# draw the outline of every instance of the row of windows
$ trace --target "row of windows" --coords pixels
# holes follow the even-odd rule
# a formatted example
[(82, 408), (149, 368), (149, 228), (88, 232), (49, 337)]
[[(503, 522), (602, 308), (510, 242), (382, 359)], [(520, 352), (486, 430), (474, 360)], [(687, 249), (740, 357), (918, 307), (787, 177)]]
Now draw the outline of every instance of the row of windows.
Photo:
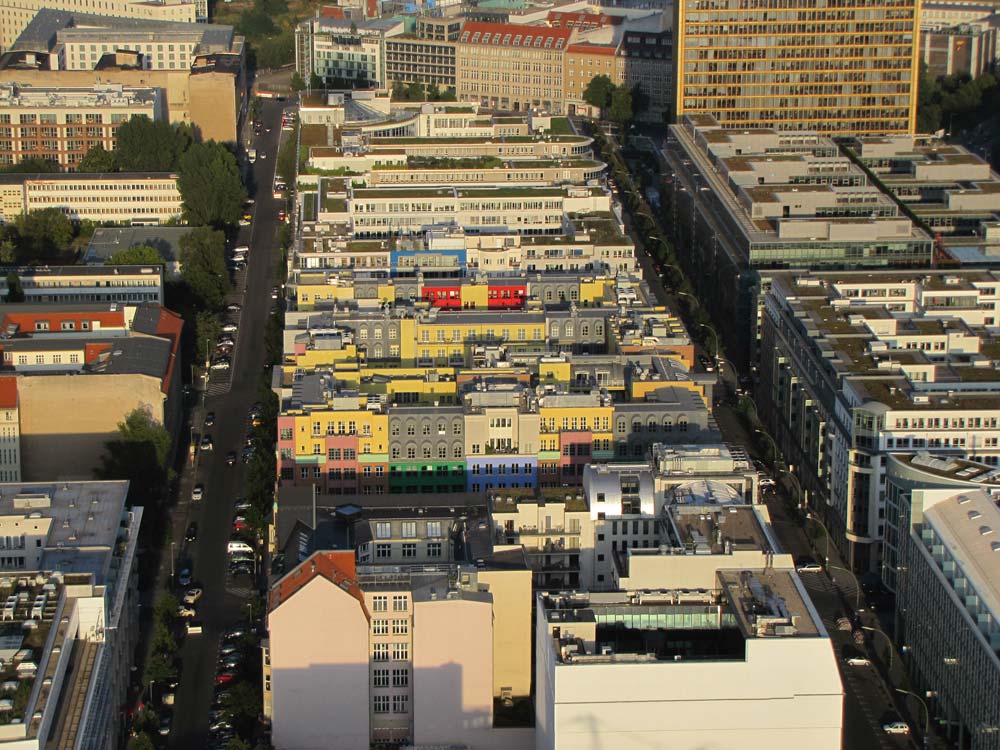
[[(416, 538), (418, 535), (418, 525), (416, 521), (407, 521), (400, 523), (400, 536), (403, 538)], [(392, 538), (392, 522), (375, 522), (375, 539), (387, 539)], [(431, 539), (442, 537), (442, 526), (440, 521), (427, 521), (425, 525), (425, 537)]]
[[(372, 597), (372, 610), (375, 612), (385, 612), (389, 611), (389, 595), (376, 595)], [(405, 595), (393, 595), (392, 598), (393, 611), (400, 612), (408, 611), (408, 604), (409, 598)]]
[[(386, 695), (375, 695), (372, 700), (373, 712), (376, 714), (384, 714), (389, 713), (390, 707), (390, 696)], [(408, 713), (409, 709), (409, 695), (391, 695), (392, 713)]]
[[(375, 544), (375, 558), (384, 560), (393, 558), (392, 549), (393, 545), (384, 543)], [(425, 556), (429, 558), (438, 558), (442, 557), (443, 547), (442, 543), (438, 542), (429, 542), (425, 544)], [(406, 558), (417, 558), (417, 543), (401, 543), (401, 557)]]
[[(391, 670), (391, 686), (396, 688), (409, 687), (409, 668), (395, 668)], [(390, 670), (386, 668), (375, 668), (372, 673), (372, 681), (373, 687), (390, 687)]]
[(373, 643), (372, 658), (374, 662), (395, 661), (409, 661), (409, 643), (405, 642), (399, 642), (395, 643)]

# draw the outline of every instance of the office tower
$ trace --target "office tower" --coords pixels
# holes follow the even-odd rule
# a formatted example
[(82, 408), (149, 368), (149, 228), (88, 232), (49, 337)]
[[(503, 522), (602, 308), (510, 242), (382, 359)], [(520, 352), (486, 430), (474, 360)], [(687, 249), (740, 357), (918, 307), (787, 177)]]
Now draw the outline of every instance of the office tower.
[(725, 128), (742, 129), (773, 127), (788, 130), (814, 130), (832, 134), (906, 133), (915, 131), (919, 11), (916, 0), (889, 0), (875, 4), (859, 0), (845, 0), (827, 5), (796, 0), (751, 0), (737, 4), (706, 0), (679, 0), (675, 6), (676, 120), (687, 114), (711, 113)]

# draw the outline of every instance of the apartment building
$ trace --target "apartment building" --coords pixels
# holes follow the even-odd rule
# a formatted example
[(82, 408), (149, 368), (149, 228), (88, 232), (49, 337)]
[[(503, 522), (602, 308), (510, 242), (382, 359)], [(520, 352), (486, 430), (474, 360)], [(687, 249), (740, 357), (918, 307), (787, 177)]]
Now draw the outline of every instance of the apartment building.
[(137, 2), (133, 0), (111, 0), (97, 4), (83, 0), (3, 0), (0, 10), (0, 52), (8, 51), (22, 33), (31, 23), (39, 12), (81, 12), (110, 18), (193, 23), (208, 19), (207, 0), (195, 0), (191, 3), (184, 0), (168, 0), (164, 2)]
[(662, 15), (627, 24), (618, 49), (618, 67), (621, 72), (621, 83), (632, 91), (639, 89), (641, 106), (637, 107), (636, 121), (661, 124), (670, 121), (674, 105), (675, 75), (673, 69), (673, 28), (663, 28)]
[(313, 74), (330, 83), (357, 82), (361, 87), (368, 86), (386, 87), (386, 40), (403, 32), (403, 25), (401, 21), (386, 18), (355, 21), (318, 16), (301, 22), (295, 29), (296, 70), (307, 82)]
[[(494, 729), (494, 698), (524, 696), (530, 687), (530, 595), (528, 570), (506, 562), (520, 556), (519, 549), (493, 563), (491, 557), (481, 559), (481, 565), (399, 566), (356, 565), (354, 550), (316, 552), (271, 588), (268, 613), (270, 685), (274, 741), (277, 747), (327, 748), (333, 740), (343, 748), (368, 748), (372, 743), (403, 742), (425, 745), (459, 744), (495, 749), (531, 743), (531, 729)], [(494, 691), (495, 672), (521, 673), (522, 686), (503, 685)], [(515, 633), (524, 647), (507, 650), (495, 647), (498, 638), (508, 639)], [(520, 662), (513, 671), (504, 661), (514, 657)], [(336, 627), (337, 639), (322, 636)]]
[(775, 274), (764, 302), (757, 404), (761, 416), (802, 486), (801, 503), (820, 512), (835, 541), (856, 570), (879, 570), (880, 544), (886, 532), (885, 469), (888, 453), (925, 452), (997, 465), (1000, 460), (1000, 402), (997, 398), (996, 343), (998, 277), (992, 272), (921, 271), (902, 272)]
[[(448, 18), (430, 19), (421, 17), (418, 21), (418, 31), (414, 34), (405, 33), (385, 40), (386, 86), (422, 83), (428, 88), (435, 87), (442, 91), (456, 89), (456, 40), (462, 21)], [(430, 21), (441, 22), (431, 27)]]
[(749, 6), (735, 11), (725, 5), (706, 7), (697, 0), (682, 0), (674, 4), (674, 69), (677, 75), (675, 116), (679, 122), (685, 115), (712, 115), (724, 129), (773, 128), (794, 131), (814, 131), (832, 134), (912, 134), (916, 126), (916, 94), (919, 64), (920, 5), (912, 0), (897, 0), (874, 9), (861, 2), (843, 7), (815, 10), (798, 3), (768, 11), (767, 20), (761, 18), (759, 9)]
[(564, 85), (563, 98), (566, 104), (568, 114), (578, 114), (590, 113), (596, 116), (601, 116), (583, 98), (588, 86), (593, 78), (599, 75), (607, 76), (615, 85), (621, 85), (623, 81), (623, 72), (617, 56), (617, 44), (603, 44), (581, 41), (567, 46), (564, 58)]
[(563, 96), (563, 55), (575, 36), (575, 29), (468, 21), (463, 26), (456, 45), (457, 63), (457, 95), (460, 100), (477, 102), (494, 109), (519, 111), (540, 108), (559, 115), (565, 111)]
[(229, 26), (194, 23), (172, 23), (43, 9), (38, 12), (8, 53), (0, 61), (0, 82), (55, 88), (107, 86), (108, 80), (123, 86), (159, 88), (164, 102), (165, 116), (171, 121), (196, 124), (203, 138), (224, 141), (237, 140), (237, 123), (246, 104), (246, 41)]
[(0, 223), (10, 223), (23, 213), (56, 207), (73, 221), (92, 221), (98, 223), (137, 224), (162, 224), (179, 219), (182, 213), (182, 201), (177, 184), (177, 175), (169, 173), (134, 173), (121, 172), (96, 174), (82, 173), (10, 174), (0, 175)]
[(138, 610), (136, 548), (143, 511), (141, 506), (126, 507), (127, 481), (43, 482), (0, 484), (0, 529), (6, 542), (0, 554), (5, 596), (1, 624), (5, 690), (29, 685), (26, 703), (8, 708), (9, 719), (0, 745), (37, 750), (54, 745), (92, 750), (103, 750), (123, 742), (121, 722), (109, 706), (123, 706), (128, 699), (134, 653), (138, 640)]
[[(147, 409), (152, 418), (171, 431), (176, 430), (180, 414), (182, 374), (178, 364), (182, 319), (157, 305), (75, 305), (19, 304), (2, 309), (2, 371), (16, 381), (17, 412), (6, 421), (19, 420), (20, 463), (23, 480), (34, 481), (55, 475), (60, 479), (79, 479), (92, 476), (105, 451), (106, 442), (118, 435), (118, 426), (133, 409)], [(60, 455), (59, 467), (53, 468), (52, 455)]]
[(877, 268), (930, 265), (933, 241), (928, 233), (915, 226), (891, 198), (869, 183), (866, 173), (840, 153), (831, 139), (816, 132), (786, 133), (776, 129), (755, 127), (744, 131), (724, 130), (713, 116), (684, 114), (679, 125), (671, 125), (664, 156), (677, 175), (671, 184), (672, 228), (685, 265), (699, 269), (699, 299), (721, 320), (742, 321), (745, 325), (722, 330), (730, 355), (737, 362), (750, 363), (758, 336), (757, 296), (765, 290), (772, 268)]
[(51, 161), (64, 170), (72, 169), (91, 147), (99, 145), (113, 151), (115, 128), (135, 116), (145, 116), (153, 120), (163, 120), (167, 114), (161, 90), (153, 88), (136, 88), (113, 84), (88, 88), (45, 88), (15, 84), (0, 84), (0, 165), (17, 164), (25, 160), (35, 158)]
[(941, 259), (948, 258), (962, 264), (990, 265), (992, 256), (1000, 250), (1000, 176), (992, 170), (988, 161), (958, 145), (948, 144), (933, 136), (913, 137), (909, 136), (881, 137), (871, 136), (857, 139), (849, 146), (854, 156), (877, 176), (883, 187), (904, 204), (935, 234), (937, 250)]
[(953, 75), (974, 78), (991, 69), (1000, 56), (1000, 5), (994, 2), (982, 2), (978, 0), (943, 0), (939, 2), (926, 2), (922, 4), (920, 22), (920, 52), (921, 62), (927, 65), (929, 74), (936, 77)]
[[(39, 303), (86, 303), (103, 302), (139, 304), (144, 303), (163, 304), (163, 289), (162, 266), (118, 266), (110, 268), (71, 266), (37, 266), (28, 267), (6, 268), (7, 273), (14, 272), (19, 278), (26, 302)], [(6, 273), (0, 276), (0, 296), (6, 297), (8, 290)]]
[(4, 376), (0, 378), (0, 482), (21, 482), (20, 428), (20, 409), (16, 377)]
[(641, 590), (592, 595), (578, 593), (538, 594), (536, 602), (535, 748), (589, 748), (596, 744), (627, 748), (658, 746), (695, 750), (712, 744), (762, 749), (815, 747), (835, 750), (841, 747), (843, 690), (829, 634), (794, 571), (773, 568), (731, 569), (719, 567), (710, 588)]
[(905, 660), (915, 691), (927, 696), (928, 720), (958, 746), (986, 750), (1000, 747), (1000, 729), (997, 725), (1000, 666), (996, 648), (1000, 639), (997, 556), (1000, 545), (993, 537), (993, 530), (1000, 525), (1000, 514), (996, 502), (997, 486), (986, 488), (945, 488), (925, 491), (922, 513), (913, 515), (912, 523), (901, 538), (896, 605), (897, 639), (907, 645)]

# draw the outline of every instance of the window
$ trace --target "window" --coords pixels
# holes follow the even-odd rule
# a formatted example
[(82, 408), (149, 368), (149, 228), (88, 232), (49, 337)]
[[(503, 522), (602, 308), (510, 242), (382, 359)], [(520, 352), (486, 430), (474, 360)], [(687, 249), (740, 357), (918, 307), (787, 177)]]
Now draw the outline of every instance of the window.
[(376, 612), (384, 612), (388, 611), (388, 597), (385, 595), (375, 595), (372, 600), (373, 605), (372, 609)]
[(408, 635), (408, 619), (394, 619), (392, 622), (392, 631), (393, 635)]
[(402, 557), (407, 558), (416, 558), (416, 543), (402, 543)]
[(441, 537), (441, 521), (429, 521), (426, 526), (427, 528), (427, 532), (426, 536), (429, 538), (437, 538)]
[(374, 619), (372, 627), (372, 633), (375, 635), (388, 635), (389, 631), (389, 621), (385, 619)]
[(376, 538), (383, 539), (391, 538), (391, 523), (387, 522), (376, 522)]
[(373, 672), (373, 687), (388, 687), (389, 683), (389, 669), (375, 669)]
[(373, 645), (373, 661), (380, 662), (389, 661), (389, 644), (385, 643), (377, 643)]
[(409, 643), (393, 643), (392, 658), (396, 661), (405, 661), (409, 659)]
[(439, 542), (431, 542), (427, 544), (427, 557), (441, 557), (442, 551), (442, 544)]
[(414, 538), (417, 536), (416, 527), (416, 522), (409, 521), (411, 522), (402, 522), (402, 536), (405, 538)]
[(374, 713), (378, 714), (389, 713), (389, 696), (385, 695), (377, 695), (373, 697), (373, 709)]
[(408, 600), (406, 595), (393, 595), (393, 610), (398, 612), (399, 611), (408, 611)]
[(381, 544), (375, 544), (375, 555), (377, 559), (386, 559), (391, 557), (391, 545), (383, 543)]
[(392, 696), (393, 712), (396, 713), (408, 713), (408, 700), (409, 696), (405, 694), (397, 695)]
[(393, 687), (409, 687), (409, 670), (405, 668), (392, 669), (392, 677)]

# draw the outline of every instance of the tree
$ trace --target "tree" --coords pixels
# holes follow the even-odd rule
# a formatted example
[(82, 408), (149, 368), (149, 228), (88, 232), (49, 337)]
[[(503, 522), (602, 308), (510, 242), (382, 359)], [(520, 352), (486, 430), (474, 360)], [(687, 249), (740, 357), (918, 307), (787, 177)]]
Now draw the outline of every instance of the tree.
[(154, 605), (154, 613), (157, 620), (161, 622), (169, 622), (174, 618), (179, 602), (175, 596), (169, 593), (163, 593), (157, 599)]
[(221, 232), (202, 225), (182, 237), (180, 241), (182, 270), (181, 277), (204, 308), (211, 309), (221, 309), (230, 287), (225, 261), (225, 235)]
[(15, 272), (10, 272), (7, 276), (7, 285), (8, 291), (5, 300), (8, 303), (17, 303), (24, 302), (25, 298), (19, 275)]
[(152, 682), (161, 683), (176, 677), (177, 671), (173, 661), (173, 656), (159, 652), (152, 655), (147, 663), (144, 681), (147, 685)]
[(109, 151), (101, 144), (96, 144), (89, 149), (85, 155), (76, 166), (76, 172), (87, 173), (112, 172), (116, 169), (115, 155), (113, 151)]
[(46, 208), (28, 212), (19, 216), (15, 222), (15, 227), (20, 239), (21, 257), (27, 260), (42, 260), (51, 259), (62, 253), (68, 248), (73, 236), (73, 227), (68, 217), (56, 208)]
[(293, 91), (300, 92), (306, 88), (306, 83), (298, 71), (294, 71), (292, 75), (290, 84)]
[(423, 101), (425, 97), (424, 84), (420, 82), (411, 82), (406, 89), (406, 98), (411, 101)]
[(32, 157), (23, 160), (17, 164), (8, 166), (3, 171), (9, 173), (29, 174), (32, 173), (54, 173), (59, 171), (58, 164), (53, 161), (36, 157)]
[(212, 351), (214, 342), (218, 340), (221, 333), (221, 323), (216, 315), (210, 312), (199, 312), (196, 316), (195, 324), (196, 336), (196, 357), (198, 362), (203, 362), (209, 359)]
[(143, 731), (138, 733), (132, 738), (130, 746), (132, 750), (155, 750), (155, 746), (149, 734)]
[(276, 163), (276, 174), (289, 186), (295, 184), (298, 168), (298, 151), (295, 137), (286, 138), (280, 147)]
[(105, 261), (106, 265), (164, 265), (165, 261), (161, 254), (155, 249), (147, 245), (135, 245), (117, 252)]
[(172, 171), (177, 168), (180, 157), (191, 145), (193, 138), (190, 128), (175, 127), (164, 121), (154, 121), (143, 115), (134, 115), (131, 119), (121, 124), (115, 132), (115, 165), (119, 171), (153, 172), (163, 172)]
[(16, 245), (14, 241), (11, 237), (5, 237), (0, 240), (0, 264), (10, 264), (15, 262), (16, 258)]
[(251, 750), (251, 747), (249, 743), (239, 737), (231, 737), (225, 745), (225, 750)]
[(213, 141), (191, 145), (180, 159), (178, 186), (183, 202), (184, 218), (192, 225), (208, 225), (218, 228), (236, 225), (243, 213), (242, 207), (248, 196), (241, 180), (236, 158), (222, 145)]
[(250, 728), (257, 719), (261, 710), (261, 700), (259, 692), (249, 682), (240, 682), (229, 689), (229, 694), (224, 700), (222, 704), (223, 711), (230, 722), (239, 732), (240, 728), (245, 731)]
[(604, 74), (600, 74), (593, 77), (587, 86), (583, 94), (584, 101), (602, 111), (612, 102), (612, 95), (616, 88), (614, 84), (608, 76)]
[(170, 435), (161, 423), (154, 419), (149, 407), (139, 407), (127, 414), (125, 420), (118, 425), (119, 436), (105, 444), (106, 451), (100, 468), (96, 473), (100, 479), (126, 479), (130, 481), (129, 502), (138, 505), (156, 505), (164, 498), (168, 477), (167, 464), (172, 441)]
[(633, 116), (633, 101), (631, 91), (623, 87), (616, 87), (612, 93), (611, 104), (608, 113), (610, 119), (620, 124), (625, 124), (632, 120)]

